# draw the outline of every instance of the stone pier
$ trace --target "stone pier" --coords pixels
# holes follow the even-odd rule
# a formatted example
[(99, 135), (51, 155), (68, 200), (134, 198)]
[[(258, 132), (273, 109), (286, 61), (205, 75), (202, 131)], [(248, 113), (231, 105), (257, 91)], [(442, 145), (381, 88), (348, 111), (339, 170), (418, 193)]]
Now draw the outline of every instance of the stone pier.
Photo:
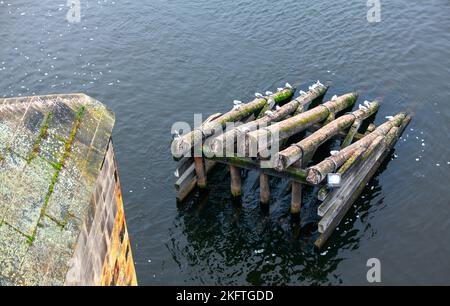
[(83, 94), (71, 94), (0, 99), (0, 285), (136, 285), (137, 281), (129, 238), (127, 230), (117, 165), (115, 159), (111, 135), (115, 119), (114, 114), (100, 102)]

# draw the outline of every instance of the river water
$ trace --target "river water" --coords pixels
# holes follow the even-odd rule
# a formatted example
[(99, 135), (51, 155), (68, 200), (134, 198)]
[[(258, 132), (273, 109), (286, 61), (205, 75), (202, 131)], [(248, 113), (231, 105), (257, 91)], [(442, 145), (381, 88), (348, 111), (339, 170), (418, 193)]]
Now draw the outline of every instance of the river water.
[[(382, 284), (450, 284), (450, 202), (448, 196), (450, 177), (450, 85), (450, 6), (448, 0), (412, 1), (381, 1), (381, 22), (368, 23), (366, 0), (307, 1), (291, 0), (282, 1), (252, 0), (220, 1), (215, 0), (81, 1), (81, 19), (79, 23), (68, 23), (66, 0), (0, 0), (0, 96), (6, 97), (53, 93), (84, 92), (107, 104), (116, 114), (117, 119), (113, 137), (120, 172), (127, 219), (139, 283), (147, 285), (204, 284), (366, 284), (367, 260), (374, 257), (381, 261)], [(285, 192), (287, 181), (271, 179), (273, 200), (268, 214), (259, 210), (257, 174), (250, 171), (244, 181), (242, 207), (233, 206), (230, 199), (228, 174), (221, 167), (209, 177), (210, 189), (207, 195), (198, 195), (183, 205), (177, 205), (173, 186), (175, 163), (170, 156), (171, 124), (177, 121), (193, 122), (193, 113), (209, 114), (230, 109), (233, 99), (249, 100), (255, 91), (273, 90), (287, 81), (303, 89), (318, 79), (333, 84), (326, 97), (354, 90), (361, 90), (360, 101), (382, 97), (383, 102), (375, 123), (383, 122), (385, 116), (404, 110), (412, 111), (415, 117), (389, 158), (367, 187), (323, 250), (315, 252), (312, 243), (317, 234), (314, 215), (316, 204), (306, 193), (300, 226), (289, 221), (290, 194)]]

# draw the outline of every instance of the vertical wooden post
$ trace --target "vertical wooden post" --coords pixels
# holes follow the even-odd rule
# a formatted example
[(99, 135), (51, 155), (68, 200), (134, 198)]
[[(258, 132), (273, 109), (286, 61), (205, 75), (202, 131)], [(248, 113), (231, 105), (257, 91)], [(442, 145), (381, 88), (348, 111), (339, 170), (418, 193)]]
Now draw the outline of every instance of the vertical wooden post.
[(235, 197), (239, 197), (241, 194), (241, 175), (240, 170), (238, 167), (230, 165), (231, 185), (231, 194)]
[(206, 188), (206, 174), (203, 157), (194, 157), (194, 161), (195, 169), (197, 177), (197, 186), (200, 188)]
[[(302, 187), (301, 183), (295, 182), (293, 180), (292, 185), (291, 208), (290, 210), (291, 214), (292, 214), (296, 215), (300, 213), (302, 196)], [(292, 165), (299, 168), (301, 167), (301, 162), (299, 161), (295, 163)]]
[(269, 177), (268, 175), (262, 172), (260, 174), (260, 200), (261, 204), (265, 205), (269, 204), (270, 198), (270, 194)]
[(300, 183), (296, 182), (292, 182), (292, 190), (291, 209), (291, 214), (298, 214), (300, 213), (301, 205), (302, 190), (302, 186)]

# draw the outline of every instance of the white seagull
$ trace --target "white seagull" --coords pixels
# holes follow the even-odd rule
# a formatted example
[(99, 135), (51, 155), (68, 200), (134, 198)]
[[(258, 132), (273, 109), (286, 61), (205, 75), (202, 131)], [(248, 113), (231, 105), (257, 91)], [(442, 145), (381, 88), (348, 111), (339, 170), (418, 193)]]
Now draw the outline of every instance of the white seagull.
[(266, 91), (265, 94), (266, 96), (273, 95), (273, 92), (269, 91)]
[(300, 89), (299, 93), (301, 96), (304, 95), (308, 94), (304, 91), (302, 89), (301, 91)]
[(270, 117), (273, 117), (273, 112), (269, 110), (268, 110), (264, 112), (266, 113), (265, 114)]
[(370, 103), (368, 100), (365, 100), (364, 103), (364, 104), (368, 109), (371, 105), (371, 101)]
[(331, 98), (331, 101), (335, 101), (338, 97), (339, 96), (335, 95)]
[(333, 156), (337, 155), (337, 154), (340, 152), (336, 150), (332, 150), (331, 152), (330, 150), (330, 155)]
[(386, 116), (385, 119), (391, 120), (395, 117), (392, 116)]
[(291, 83), (290, 85), (288, 82), (287, 82), (286, 81), (285, 87), (292, 89)]
[(260, 98), (261, 98), (264, 96), (260, 93), (256, 92), (255, 95), (255, 97)]
[(360, 104), (359, 103), (358, 108), (361, 110), (367, 111), (368, 109), (368, 108)]

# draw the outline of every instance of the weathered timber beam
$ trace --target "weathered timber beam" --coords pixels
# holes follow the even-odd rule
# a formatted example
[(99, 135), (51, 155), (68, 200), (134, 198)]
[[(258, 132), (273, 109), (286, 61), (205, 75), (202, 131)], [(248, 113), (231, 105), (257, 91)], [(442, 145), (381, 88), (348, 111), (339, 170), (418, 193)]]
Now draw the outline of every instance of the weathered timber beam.
[(301, 141), (290, 146), (284, 150), (275, 154), (274, 161), (274, 168), (279, 171), (282, 171), (297, 161), (304, 159), (306, 155), (309, 156), (322, 144), (340, 132), (348, 128), (356, 121), (361, 121), (373, 115), (378, 110), (379, 104), (378, 102), (374, 101), (366, 108), (362, 108), (338, 118), (325, 125), (320, 129)]
[[(352, 169), (355, 164), (362, 158), (362, 154), (366, 151), (366, 148), (362, 147), (361, 147), (356, 150), (348, 160), (341, 166), (337, 172), (337, 173), (341, 175), (342, 178), (345, 178), (348, 171)], [(319, 189), (317, 197), (319, 201), (324, 201), (327, 197), (329, 194), (331, 190), (331, 188), (326, 185), (324, 185)], [(319, 205), (318, 214), (319, 216), (323, 216), (323, 209)]]
[(253, 160), (249, 158), (235, 157), (213, 157), (207, 160), (212, 160), (223, 164), (236, 166), (237, 167), (252, 170), (256, 170), (274, 177), (287, 178), (300, 183), (310, 185), (306, 180), (306, 171), (302, 169), (298, 169), (293, 167), (290, 167), (283, 172), (279, 172), (271, 168), (260, 168), (260, 162)]
[[(357, 93), (348, 93), (337, 98), (332, 101), (329, 101), (310, 110), (271, 125), (263, 129), (260, 129), (247, 133), (239, 151), (252, 156), (265, 150), (273, 144), (276, 140), (281, 141), (308, 128), (314, 124), (322, 121), (328, 117), (330, 113), (336, 113), (353, 105), (357, 98)], [(273, 135), (278, 135), (278, 139), (274, 139)]]
[(213, 134), (218, 130), (222, 130), (226, 125), (226, 123), (239, 121), (261, 109), (270, 101), (277, 103), (291, 98), (295, 89), (291, 88), (284, 88), (284, 89), (267, 97), (257, 98), (250, 102), (236, 106), (230, 111), (192, 131), (184, 135), (174, 139), (172, 143), (172, 153), (174, 157), (179, 158), (189, 153), (196, 143), (201, 147), (203, 139)]
[(300, 109), (302, 109), (308, 104), (314, 100), (323, 96), (327, 92), (328, 87), (321, 84), (317, 84), (310, 86), (311, 90), (303, 94), (269, 114), (266, 114), (258, 119), (241, 125), (216, 137), (211, 141), (210, 148), (211, 152), (220, 157), (228, 154), (233, 155), (235, 150), (235, 141), (241, 139), (245, 139), (245, 134), (246, 134), (259, 128), (267, 126), (273, 122), (277, 122), (284, 119)]
[(310, 167), (307, 171), (308, 174), (307, 179), (308, 182), (315, 185), (319, 184), (325, 178), (327, 174), (336, 171), (344, 162), (350, 158), (350, 157), (358, 147), (368, 147), (373, 140), (378, 136), (382, 136), (386, 135), (389, 131), (391, 127), (396, 126), (401, 126), (402, 122), (407, 117), (406, 113), (399, 113), (393, 118), (387, 122), (381, 125), (375, 130), (360, 140), (345, 148), (340, 151), (336, 154), (327, 158), (321, 162), (314, 166)]
[[(357, 174), (355, 178), (349, 179), (347, 180), (347, 184), (352, 185), (347, 187), (348, 191), (344, 194), (342, 188), (334, 191), (326, 201), (335, 202), (336, 209), (332, 210), (329, 210), (319, 223), (319, 231), (321, 234), (315, 242), (315, 247), (322, 248), (337, 226), (341, 221), (347, 212), (348, 210), (364, 189), (368, 182), (376, 172), (379, 167), (388, 155), (402, 133), (411, 120), (411, 116), (407, 115), (403, 120), (401, 126), (391, 128), (384, 138), (380, 145), (371, 152), (369, 152), (367, 157), (362, 166), (354, 170)], [(322, 228), (320, 228), (320, 222), (324, 221)], [(328, 214), (330, 219), (330, 220), (324, 219)], [(367, 165), (365, 169), (369, 171), (362, 171), (364, 170), (363, 166)]]

